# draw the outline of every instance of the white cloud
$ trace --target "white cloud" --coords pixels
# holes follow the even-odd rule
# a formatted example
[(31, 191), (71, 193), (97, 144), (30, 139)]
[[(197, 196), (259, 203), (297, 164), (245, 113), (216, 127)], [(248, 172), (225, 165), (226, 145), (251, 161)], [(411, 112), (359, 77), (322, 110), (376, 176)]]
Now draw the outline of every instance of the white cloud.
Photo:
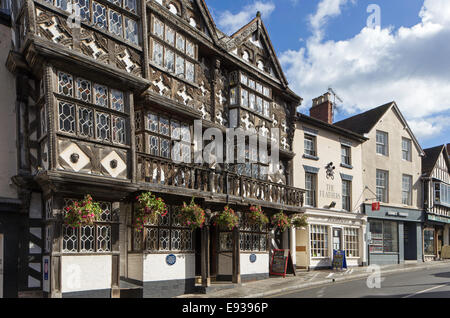
[[(307, 110), (311, 105), (311, 99), (321, 95), (326, 92), (330, 84), (344, 100), (343, 107), (348, 114), (367, 110), (394, 100), (407, 118), (413, 123), (415, 133), (423, 137), (443, 132), (446, 123), (432, 119), (440, 112), (450, 116), (450, 79), (449, 75), (450, 62), (450, 0), (425, 0), (420, 12), (421, 22), (409, 28), (403, 27), (397, 30), (390, 28), (364, 28), (353, 37), (342, 41), (325, 41), (318, 35), (323, 31), (329, 18), (340, 14), (343, 6), (349, 1), (343, 0), (321, 0), (316, 13), (310, 17), (310, 24), (314, 33), (306, 42), (305, 47), (298, 50), (290, 50), (282, 53), (280, 59), (284, 67), (292, 89), (305, 99), (302, 109)], [(424, 121), (420, 118), (433, 118)]]
[(312, 28), (315, 35), (321, 38), (322, 34), (322, 28), (330, 18), (341, 15), (341, 7), (349, 2), (355, 3), (355, 0), (322, 0), (318, 5), (317, 12), (313, 15), (309, 15), (309, 23)]
[[(412, 131), (413, 131), (414, 135), (421, 140), (425, 140), (433, 138), (445, 132), (446, 129), (448, 129), (448, 122), (450, 121), (450, 117), (443, 117), (437, 116), (439, 117), (434, 117), (425, 119), (417, 120), (411, 120), (408, 122)], [(448, 139), (443, 141), (448, 142)]]
[(220, 14), (218, 20), (217, 18), (217, 23), (223, 32), (230, 35), (238, 30), (249, 22), (255, 17), (257, 12), (261, 12), (261, 16), (267, 19), (275, 9), (275, 5), (273, 2), (269, 2), (255, 1), (255, 2), (246, 6), (238, 13), (234, 14), (229, 11), (228, 10)]

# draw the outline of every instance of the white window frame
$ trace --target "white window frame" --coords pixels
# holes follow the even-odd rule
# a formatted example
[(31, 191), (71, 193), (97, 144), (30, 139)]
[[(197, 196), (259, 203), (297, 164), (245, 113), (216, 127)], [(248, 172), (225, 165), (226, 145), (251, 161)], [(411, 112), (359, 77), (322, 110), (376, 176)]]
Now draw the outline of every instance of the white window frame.
[[(387, 171), (377, 169), (376, 172), (376, 189), (377, 201), (387, 203), (389, 202), (389, 172)], [(383, 192), (383, 196), (381, 199), (378, 195), (378, 191), (379, 189), (383, 189), (384, 193)], [(382, 180), (384, 181), (384, 185), (380, 185), (378, 184), (378, 180)], [(384, 178), (379, 178), (379, 176), (384, 176)]]
[[(387, 156), (389, 156), (389, 137), (388, 133), (381, 131), (376, 130), (376, 153), (380, 155)], [(381, 152), (379, 151), (379, 147), (383, 147), (383, 151)], [(379, 140), (379, 136), (380, 137), (382, 136), (384, 140), (382, 141)]]
[[(412, 142), (410, 139), (406, 138), (402, 138), (402, 160), (411, 162), (412, 160)], [(405, 145), (407, 145), (407, 149), (404, 148)], [(406, 157), (405, 159), (405, 155), (406, 153)]]
[[(410, 206), (412, 205), (412, 185), (413, 179), (411, 175), (402, 174), (402, 204)], [(404, 196), (406, 192), (407, 194), (407, 202), (404, 201)], [(408, 189), (406, 189), (405, 184), (405, 180), (408, 179), (408, 184), (406, 184), (408, 187)]]
[[(311, 224), (310, 227), (310, 255), (312, 259), (318, 259), (329, 258), (330, 251), (329, 242), (330, 244), (329, 235), (329, 225)], [(313, 247), (316, 245), (313, 243), (318, 243), (318, 247)]]

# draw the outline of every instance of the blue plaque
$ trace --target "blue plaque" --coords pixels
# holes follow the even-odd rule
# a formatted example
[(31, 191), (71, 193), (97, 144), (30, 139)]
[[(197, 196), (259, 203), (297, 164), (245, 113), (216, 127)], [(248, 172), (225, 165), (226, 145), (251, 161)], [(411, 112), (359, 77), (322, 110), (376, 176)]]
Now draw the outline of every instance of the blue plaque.
[(250, 257), (250, 261), (251, 263), (255, 263), (257, 259), (257, 258), (256, 254), (251, 254)]
[(167, 256), (166, 259), (166, 263), (170, 266), (174, 265), (176, 262), (176, 256), (173, 254), (171, 254)]

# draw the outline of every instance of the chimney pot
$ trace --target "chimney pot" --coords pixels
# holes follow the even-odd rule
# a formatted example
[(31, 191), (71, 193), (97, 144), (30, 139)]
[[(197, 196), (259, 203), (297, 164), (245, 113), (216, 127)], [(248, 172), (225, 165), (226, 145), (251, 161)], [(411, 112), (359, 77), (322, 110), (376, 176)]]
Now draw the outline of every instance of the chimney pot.
[(331, 93), (328, 92), (323, 95), (313, 99), (313, 105), (311, 109), (310, 110), (310, 117), (312, 117), (328, 123), (329, 124), (333, 124), (333, 104), (331, 100)]

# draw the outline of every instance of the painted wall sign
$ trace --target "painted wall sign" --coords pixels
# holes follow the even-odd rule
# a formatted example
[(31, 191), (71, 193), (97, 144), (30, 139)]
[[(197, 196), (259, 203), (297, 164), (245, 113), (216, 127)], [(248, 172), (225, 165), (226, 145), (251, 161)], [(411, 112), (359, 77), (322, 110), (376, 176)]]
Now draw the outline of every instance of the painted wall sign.
[(253, 263), (255, 263), (257, 259), (257, 258), (256, 254), (251, 254), (249, 258), (250, 258), (250, 262)]
[(176, 256), (173, 254), (171, 254), (167, 256), (166, 259), (166, 263), (170, 266), (174, 265), (176, 262)]
[(428, 214), (427, 216), (428, 220), (433, 221), (441, 222), (445, 223), (449, 223), (450, 225), (450, 219), (448, 218), (432, 215)]

